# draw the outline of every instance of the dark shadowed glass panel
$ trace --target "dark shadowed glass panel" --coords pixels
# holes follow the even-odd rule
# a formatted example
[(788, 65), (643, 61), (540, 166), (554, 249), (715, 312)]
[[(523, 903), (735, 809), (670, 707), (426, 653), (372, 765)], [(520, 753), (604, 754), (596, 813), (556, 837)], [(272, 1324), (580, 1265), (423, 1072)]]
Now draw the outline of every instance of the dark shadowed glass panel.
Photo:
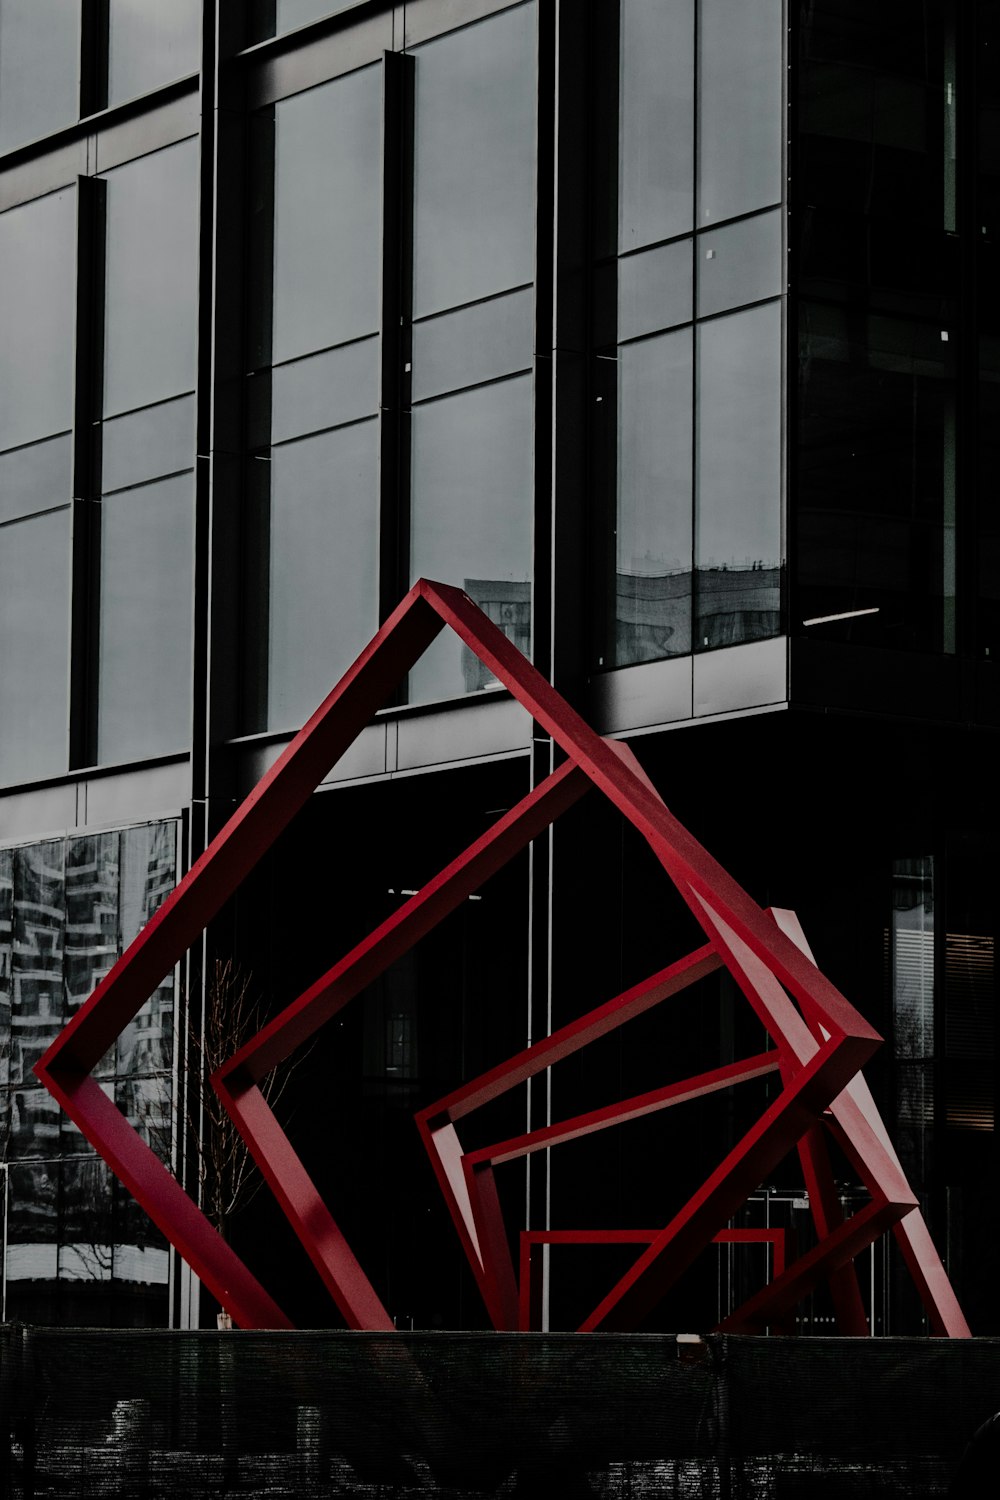
[(102, 486), (105, 492), (141, 483), (193, 467), (195, 458), (195, 403), (193, 395), (162, 403), (106, 421), (103, 426)]
[[(464, 588), (526, 653), (530, 647), (530, 590), (532, 534), (532, 384), (530, 376), (520, 377), (430, 402), (413, 410), (411, 578), (424, 576)], [(486, 685), (491, 679), (454, 637), (437, 641), (410, 673), (410, 696), (415, 700), (463, 693)]]
[(0, 454), (0, 523), (68, 503), (72, 496), (72, 438), (69, 434)]
[(535, 6), (527, 3), (415, 49), (413, 314), (419, 317), (527, 283), (533, 279), (536, 84)]
[(104, 416), (109, 416), (192, 390), (195, 384), (198, 275), (198, 141), (191, 139), (138, 159), (107, 173), (107, 221)]
[(623, 341), (691, 320), (693, 313), (693, 287), (692, 242), (689, 238), (648, 251), (620, 258), (618, 265), (618, 338)]
[(953, 650), (955, 412), (954, 389), (947, 370), (948, 349), (939, 326), (873, 315), (859, 320), (848, 309), (805, 303), (801, 311), (797, 557), (799, 619), (811, 634), (907, 650)]
[(699, 46), (699, 221), (701, 225), (741, 214), (782, 200), (782, 148), (784, 132), (784, 21), (782, 0), (705, 0), (701, 0)]
[[(173, 889), (177, 879), (177, 825), (172, 820), (125, 829), (121, 835), (120, 909), (121, 942), (123, 950), (132, 942)], [(144, 1004), (137, 1015), (120, 1033), (117, 1043), (117, 1072), (128, 1075), (154, 1072), (169, 1067), (173, 1059), (174, 997), (175, 981), (172, 972)]]
[[(65, 934), (64, 841), (52, 840), (16, 849), (14, 859), (13, 904), (14, 913), (10, 1061), (11, 1082), (30, 1091), (37, 1085), (32, 1070), (65, 1022), (63, 971)], [(24, 1155), (27, 1137), (38, 1135), (32, 1122), (37, 1112), (37, 1100), (25, 1100), (23, 1115), (18, 1127)], [(43, 1154), (43, 1148), (37, 1140), (30, 1154)], [(38, 1126), (44, 1135), (48, 1128), (43, 1122)]]
[(779, 295), (784, 289), (784, 260), (782, 244), (782, 215), (778, 209), (698, 235), (697, 242), (698, 284), (698, 317)]
[[(13, 872), (14, 850), (0, 850), (0, 1036), (9, 1037), (11, 1002), (13, 934)], [(5, 1090), (10, 1081), (10, 1048), (5, 1045), (0, 1048), (0, 1090)], [(6, 1097), (0, 1099), (0, 1143), (6, 1141), (9, 1119)]]
[(75, 320), (76, 248), (76, 190), (67, 189), (19, 206), (0, 215), (0, 319), (5, 357), (0, 364), (0, 450), (69, 430), (72, 426)]
[(197, 71), (200, 65), (202, 0), (109, 0), (108, 103), (113, 105)]
[(531, 368), (533, 355), (534, 297), (532, 289), (526, 289), (425, 320), (414, 325), (412, 336), (412, 394), (415, 401)]
[(694, 0), (665, 4), (660, 0), (622, 0), (620, 54), (619, 248), (625, 251), (690, 231), (693, 221), (694, 124)]
[(377, 628), (377, 423), (365, 422), (272, 449), (271, 474), (268, 688), (268, 724), (277, 728), (297, 727), (309, 716)]
[(6, 1261), (6, 1318), (39, 1323), (58, 1322), (57, 1302), (58, 1162), (32, 1162), (12, 1165), (7, 1170)]
[(101, 508), (101, 574), (99, 652), (98, 753), (101, 760), (121, 760), (185, 748), (190, 741), (191, 609), (193, 511), (191, 478), (181, 476), (105, 498)]
[(70, 512), (67, 508), (0, 528), (0, 777), (7, 782), (56, 774), (66, 770), (68, 753), (68, 685), (70, 568)]
[(619, 348), (619, 437), (614, 660), (605, 665), (624, 665), (690, 652), (691, 645), (693, 333), (689, 328)]
[(377, 338), (369, 338), (275, 367), (271, 374), (271, 441), (275, 443), (376, 414), (379, 394), (379, 348)]
[(62, 1162), (59, 1169), (61, 1186), (59, 1212), (58, 1275), (60, 1281), (85, 1283), (83, 1290), (111, 1280), (116, 1228), (114, 1220), (113, 1179), (104, 1160), (88, 1157)]
[(81, 0), (0, 0), (0, 153), (73, 123), (78, 117)]
[(277, 362), (375, 332), (379, 326), (380, 263), (379, 246), (381, 183), (381, 69), (372, 66), (281, 102), (275, 109), (273, 304), (273, 360)]
[(775, 302), (701, 324), (698, 330), (696, 505), (696, 650), (775, 635), (780, 630), (780, 569), (782, 558), (782, 394), (781, 303)]

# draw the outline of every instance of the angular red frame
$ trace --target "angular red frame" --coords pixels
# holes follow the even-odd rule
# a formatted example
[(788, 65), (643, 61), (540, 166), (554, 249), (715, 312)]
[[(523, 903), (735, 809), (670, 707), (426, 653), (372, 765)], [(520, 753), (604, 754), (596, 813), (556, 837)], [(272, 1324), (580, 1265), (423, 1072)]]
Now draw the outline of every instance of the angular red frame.
[[(627, 748), (600, 738), (460, 589), (420, 580), (42, 1058), (36, 1074), (241, 1327), (289, 1327), (288, 1319), (96, 1083), (91, 1072), (116, 1037), (265, 852), (443, 627), (449, 626), (563, 750), (568, 760), (231, 1058), (212, 1080), (349, 1326), (384, 1330), (393, 1324), (262, 1095), (259, 1081), (593, 785), (639, 830), (706, 932), (709, 947), (681, 964), (726, 964), (776, 1042), (783, 1091), (678, 1216), (656, 1237), (583, 1327), (633, 1326), (790, 1147), (798, 1143), (820, 1189), (828, 1169), (813, 1138), (821, 1113), (837, 1101), (844, 1144), (869, 1174), (877, 1198), (845, 1225), (836, 1223), (828, 1183), (825, 1238), (741, 1311), (773, 1322), (813, 1277), (840, 1274), (853, 1254), (884, 1226), (912, 1214), (914, 1201), (862, 1094), (839, 1098), (881, 1040), (779, 925), (772, 921), (671, 815)], [(487, 1208), (489, 1167), (471, 1169), (479, 1179), (470, 1221), (489, 1235), (494, 1252), (480, 1258), (479, 1281), (497, 1326), (517, 1326), (517, 1303), (506, 1282), (500, 1220)], [(945, 1332), (968, 1334), (929, 1241), (914, 1236), (907, 1243)], [(455, 1198), (455, 1151), (439, 1126), (434, 1144), (439, 1181)], [(494, 1071), (498, 1090), (529, 1074), (524, 1057)], [(459, 1211), (456, 1221), (469, 1253), (469, 1218)], [(655, 978), (643, 990), (649, 1004), (658, 1003)]]

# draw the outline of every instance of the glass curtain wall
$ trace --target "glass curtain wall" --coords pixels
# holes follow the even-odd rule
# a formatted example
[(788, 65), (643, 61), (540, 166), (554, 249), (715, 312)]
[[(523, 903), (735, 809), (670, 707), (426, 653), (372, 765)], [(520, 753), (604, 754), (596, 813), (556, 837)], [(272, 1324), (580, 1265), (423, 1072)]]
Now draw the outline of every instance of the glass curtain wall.
[(107, 108), (112, 107), (198, 71), (201, 53), (202, 0), (37, 0), (0, 0), (0, 154), (36, 140)]
[[(0, 850), (0, 1189), (3, 1193), (3, 1319), (66, 1324), (164, 1324), (167, 1311), (168, 1253), (165, 1241), (32, 1074), (32, 1067), (173, 887), (177, 877), (177, 824), (169, 822)], [(102, 1062), (95, 1075), (145, 1141), (166, 1161), (172, 1160), (172, 1069), (174, 1065), (175, 980), (171, 975), (143, 1007)]]
[(796, 248), (800, 292), (796, 504), (797, 629), (821, 638), (903, 650), (950, 653), (956, 649), (956, 421), (959, 249), (954, 148), (956, 102), (954, 8), (944, 0), (917, 6), (872, 7), (863, 14), (847, 0), (814, 0), (800, 12)]
[(598, 50), (618, 64), (602, 93), (611, 102), (603, 128), (619, 145), (597, 169), (599, 195), (608, 206), (595, 217), (593, 417), (598, 471), (614, 497), (598, 496), (610, 522), (597, 525), (610, 538), (598, 586), (607, 607), (596, 653), (598, 667), (622, 666), (771, 636), (780, 630), (782, 546), (782, 293), (785, 283), (783, 238), (784, 26), (781, 0), (754, 0), (735, 9), (716, 0), (662, 6), (653, 0), (621, 0), (615, 27), (605, 20)]
[(69, 187), (0, 214), (0, 320), (6, 349), (18, 349), (18, 359), (5, 359), (0, 370), (0, 779), (8, 782), (63, 772), (68, 765), (71, 541), (71, 504), (73, 493), (74, 351), (76, 286), (77, 190)]
[[(251, 144), (249, 378), (247, 383), (246, 584), (243, 727), (248, 731), (295, 729), (310, 714), (379, 626), (380, 600), (395, 602), (414, 579), (425, 575), (465, 588), (524, 651), (530, 650), (533, 462), (532, 385), (537, 52), (535, 4), (530, 0), (285, 98), (254, 115)], [(488, 674), (456, 640), (438, 641), (412, 674), (408, 693), (417, 701), (461, 694), (489, 686)]]

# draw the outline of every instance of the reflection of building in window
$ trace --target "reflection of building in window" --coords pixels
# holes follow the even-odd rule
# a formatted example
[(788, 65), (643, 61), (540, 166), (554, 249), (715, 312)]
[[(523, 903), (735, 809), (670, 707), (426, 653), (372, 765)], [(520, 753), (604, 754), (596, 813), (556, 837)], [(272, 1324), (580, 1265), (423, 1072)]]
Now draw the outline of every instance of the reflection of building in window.
[[(463, 581), (465, 591), (521, 652), (530, 657), (531, 635), (531, 582), (468, 578)], [(487, 687), (497, 680), (468, 648), (463, 648), (463, 673), (466, 691), (474, 691)]]
[(953, 1128), (991, 1131), (994, 1127), (995, 1048), (994, 977), (994, 937), (950, 932), (945, 935), (945, 964), (944, 987), (945, 1009), (945, 1091), (946, 1123)]
[[(654, 574), (619, 572), (616, 577), (616, 661), (638, 663), (687, 653), (691, 648), (692, 574), (688, 569)], [(781, 568), (760, 562), (737, 565), (698, 568), (697, 572), (697, 622), (696, 649), (720, 647), (774, 636), (780, 631)]]

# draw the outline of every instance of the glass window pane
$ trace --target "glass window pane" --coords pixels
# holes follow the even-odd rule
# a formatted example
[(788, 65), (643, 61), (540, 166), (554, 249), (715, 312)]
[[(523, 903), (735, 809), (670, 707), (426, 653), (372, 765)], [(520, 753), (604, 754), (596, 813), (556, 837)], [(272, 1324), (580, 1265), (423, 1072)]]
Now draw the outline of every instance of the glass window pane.
[(103, 428), (102, 487), (105, 493), (194, 467), (195, 454), (195, 403), (193, 395), (155, 405), (105, 422)]
[(626, 340), (691, 320), (693, 315), (693, 248), (690, 238), (638, 254), (622, 257), (618, 263), (618, 339)]
[(698, 334), (696, 554), (697, 578), (696, 648), (702, 649), (774, 635), (780, 629), (780, 566), (782, 558), (781, 427), (781, 303), (775, 302), (699, 325)]
[[(63, 962), (65, 935), (64, 842), (58, 839), (16, 849), (14, 861), (14, 918), (10, 1052), (12, 1084), (25, 1086), (30, 1094), (36, 1083), (32, 1070), (66, 1021), (63, 984)], [(27, 1154), (28, 1136), (32, 1141), (31, 1154), (42, 1154), (51, 1125), (40, 1122), (36, 1131), (37, 1101), (26, 1099), (17, 1132), (22, 1154)], [(41, 1119), (51, 1120), (46, 1109)]]
[[(532, 536), (532, 381), (528, 375), (422, 405), (413, 411), (411, 578), (423, 576), (464, 588), (526, 653), (530, 648), (530, 593)], [(488, 685), (489, 675), (453, 635), (437, 640), (411, 672), (410, 693), (412, 700), (460, 694)]]
[(275, 109), (275, 183), (273, 283), (273, 360), (277, 362), (378, 331), (380, 314), (381, 70), (372, 66), (281, 102)]
[(783, 0), (707, 0), (701, 0), (699, 48), (699, 219), (702, 224), (736, 216), (782, 200), (782, 169), (784, 57)]
[(73, 415), (76, 255), (76, 190), (68, 189), (20, 206), (0, 215), (0, 328), (4, 349), (18, 354), (0, 361), (0, 450), (72, 429)]
[(784, 283), (781, 212), (777, 209), (700, 235), (697, 242), (698, 272), (698, 316), (704, 316), (780, 294)]
[(0, 0), (0, 153), (74, 123), (78, 116), (81, 0)]
[(59, 1320), (57, 1298), (58, 1162), (30, 1162), (11, 1166), (7, 1174), (6, 1262), (6, 1313), (8, 1320), (16, 1319), (39, 1324), (56, 1324)]
[(279, 34), (323, 17), (339, 13), (358, 3), (358, 0), (331, 0), (276, 0), (275, 32)]
[(72, 497), (72, 442), (70, 434), (0, 454), (0, 522), (67, 504)]
[(271, 441), (275, 443), (377, 414), (379, 402), (379, 344), (377, 338), (370, 338), (276, 367), (272, 371), (271, 416)]
[(668, 5), (659, 0), (623, 0), (621, 12), (620, 70), (619, 248), (626, 251), (689, 231), (693, 224), (694, 105), (694, 0), (675, 0)]
[(110, 0), (109, 23), (108, 103), (113, 105), (197, 71), (200, 66), (202, 0)]
[(626, 346), (619, 350), (619, 442), (615, 628), (614, 665), (623, 665), (685, 653), (691, 650), (692, 451), (693, 336), (690, 328)]
[[(173, 889), (177, 879), (177, 825), (172, 820), (125, 829), (121, 836), (120, 914), (121, 944), (123, 950), (131, 943)], [(173, 1055), (174, 997), (175, 979), (171, 973), (144, 1004), (139, 1012), (120, 1034), (117, 1041), (117, 1072), (124, 1075), (151, 1072), (170, 1067)]]
[(109, 416), (195, 389), (198, 273), (198, 141), (191, 139), (131, 162), (107, 174), (107, 222), (104, 415)]
[(536, 80), (535, 7), (528, 3), (416, 48), (414, 148), (414, 315), (420, 317), (532, 281), (533, 277)]
[(68, 508), (5, 526), (0, 533), (0, 777), (8, 782), (57, 774), (66, 769), (68, 753), (68, 676), (70, 572), (70, 512)]
[(531, 368), (533, 356), (534, 328), (534, 297), (531, 288), (417, 323), (412, 330), (412, 398), (419, 400)]
[(193, 520), (192, 480), (181, 476), (106, 498), (101, 505), (101, 567), (99, 653), (98, 758), (118, 761), (185, 748), (190, 741), (191, 599)]
[(65, 862), (66, 896), (66, 927), (64, 981), (68, 1007), (72, 1012), (84, 1003), (115, 962), (120, 950), (118, 914), (119, 898), (119, 833), (109, 832), (67, 840)]
[(377, 628), (377, 459), (378, 423), (365, 422), (276, 448), (272, 451), (269, 585), (268, 724), (277, 728), (298, 727), (310, 715)]

